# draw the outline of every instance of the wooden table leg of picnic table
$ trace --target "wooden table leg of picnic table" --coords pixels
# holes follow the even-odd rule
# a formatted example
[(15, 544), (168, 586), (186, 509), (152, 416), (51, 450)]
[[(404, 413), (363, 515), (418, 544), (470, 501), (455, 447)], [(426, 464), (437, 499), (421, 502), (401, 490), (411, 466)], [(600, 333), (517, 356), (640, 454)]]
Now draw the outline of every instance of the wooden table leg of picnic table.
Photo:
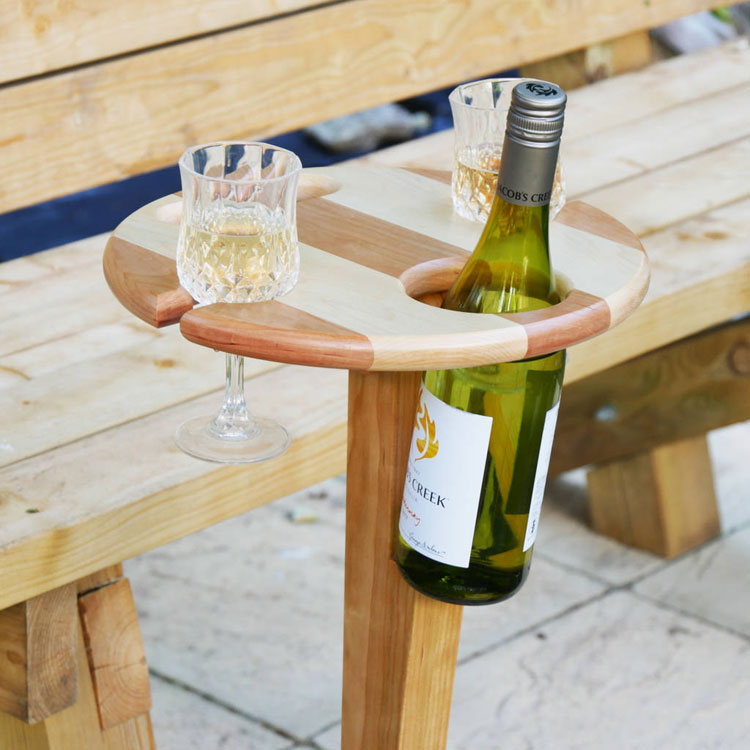
[(462, 608), (433, 600), (418, 593), (403, 580), (392, 557), (394, 534), (400, 509), (408, 448), (412, 430), (420, 373), (350, 373), (349, 402), (346, 531), (346, 555), (342, 750), (441, 750), (445, 748)]
[(150, 699), (147, 669), (129, 582), (122, 575), (121, 566), (117, 565), (0, 612), (0, 748), (17, 750), (156, 750), (149, 715)]
[(718, 535), (720, 528), (711, 462), (706, 436), (702, 435), (663, 445), (646, 452), (611, 462), (593, 469), (587, 476), (591, 519), (594, 530), (624, 543), (666, 557), (674, 557)]

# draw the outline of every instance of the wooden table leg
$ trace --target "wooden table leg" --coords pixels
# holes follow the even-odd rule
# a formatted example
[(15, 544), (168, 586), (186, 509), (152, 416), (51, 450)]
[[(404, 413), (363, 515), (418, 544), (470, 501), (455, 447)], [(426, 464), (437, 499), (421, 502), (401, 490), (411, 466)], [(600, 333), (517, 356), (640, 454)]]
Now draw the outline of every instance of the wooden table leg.
[(113, 567), (0, 612), (0, 748), (11, 750), (156, 750), (149, 715), (150, 697), (147, 671), (135, 608), (127, 579), (123, 578), (121, 566)]
[(462, 607), (442, 603), (419, 594), (403, 580), (392, 557), (394, 534), (400, 509), (408, 449), (412, 428), (420, 373), (351, 373), (349, 380), (349, 409), (347, 478), (344, 664), (342, 750), (442, 750), (445, 746), (462, 611)]
[(674, 557), (718, 535), (720, 528), (711, 462), (706, 437), (700, 436), (664, 445), (644, 453), (608, 463), (591, 471), (587, 476), (592, 524), (595, 531), (627, 544), (667, 557)]

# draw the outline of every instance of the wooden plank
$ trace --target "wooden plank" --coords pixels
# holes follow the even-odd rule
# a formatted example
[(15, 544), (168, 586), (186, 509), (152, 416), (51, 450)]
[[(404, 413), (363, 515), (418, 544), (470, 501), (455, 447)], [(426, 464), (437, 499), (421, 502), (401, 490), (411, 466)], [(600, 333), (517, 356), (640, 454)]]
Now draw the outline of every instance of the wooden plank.
[[(566, 166), (566, 152), (568, 145), (615, 127), (647, 118), (665, 110), (694, 101), (698, 92), (705, 97), (746, 85), (750, 80), (750, 44), (743, 38), (691, 54), (681, 55), (649, 66), (643, 70), (623, 75), (570, 92), (563, 138), (563, 166)], [(403, 166), (451, 170), (453, 166), (453, 130), (447, 130), (377, 151), (359, 161), (387, 166)]]
[[(174, 330), (164, 337), (92, 361), (84, 368), (76, 365), (44, 375), (0, 391), (0, 407), (4, 415), (3, 441), (9, 446), (0, 456), (0, 466), (15, 462), (119, 424), (212, 391), (222, 385), (222, 359), (214, 352), (190, 345)], [(273, 369), (276, 365), (252, 359), (245, 364), (246, 377)], [(133, 392), (139, 393), (134, 401)]]
[(0, 709), (32, 725), (73, 704), (77, 695), (77, 681), (75, 647), (76, 643), (77, 614), (75, 603), (75, 585), (69, 584), (36, 596), (0, 613), (0, 641), (3, 657), (0, 673)]
[(607, 462), (653, 449), (660, 445), (703, 435), (709, 431), (750, 418), (750, 320), (745, 319), (683, 340), (566, 386), (557, 426), (557, 435), (550, 463), (550, 473), (557, 473), (583, 465)]
[[(73, 366), (87, 367), (94, 360), (129, 349), (147, 345), (160, 336), (152, 327), (131, 318), (127, 320), (99, 325), (92, 321), (92, 327), (83, 327), (80, 331), (70, 332), (55, 339), (39, 343), (0, 357), (0, 389), (43, 376)], [(69, 316), (70, 323), (75, 323), (75, 317)]]
[(665, 557), (674, 557), (718, 535), (720, 528), (709, 452), (705, 435), (662, 446), (652, 451), (597, 467), (587, 475), (592, 526), (596, 532)]
[(342, 747), (363, 750), (405, 750), (418, 747), (424, 750), (442, 750), (445, 746), (462, 608), (427, 598), (406, 584), (392, 559), (392, 547), (402, 495), (408, 444), (411, 436), (419, 373), (352, 374), (349, 383), (349, 434), (347, 468), (347, 503)]
[(87, 266), (106, 243), (106, 235), (95, 235), (75, 242), (0, 263), (0, 291), (4, 293), (25, 288), (31, 288), (42, 279), (52, 274), (64, 273), (75, 267)]
[(680, 55), (648, 66), (640, 71), (623, 74), (571, 92), (569, 104), (566, 108), (566, 118), (563, 144), (614, 128), (624, 123), (634, 122), (694, 100), (745, 85), (750, 81), (750, 46), (746, 39), (736, 39), (695, 53)]
[(89, 665), (94, 687), (97, 708), (102, 729), (107, 729), (149, 712), (151, 708), (151, 698), (148, 669), (130, 583), (126, 577), (80, 596), (78, 603)]
[(745, 137), (702, 152), (630, 179), (580, 195), (581, 199), (612, 215), (616, 214), (619, 220), (641, 238), (669, 226), (726, 205), (750, 197), (750, 185), (745, 177), (750, 169), (750, 137)]
[[(29, 82), (1, 89), (0, 154), (8, 174), (0, 192), (0, 207), (5, 211), (173, 163), (187, 144), (220, 138), (262, 137), (290, 130), (318, 121), (583, 46), (711, 6), (707, 0), (667, 0), (647, 4), (630, 0), (612, 0), (605, 11), (597, 0), (543, 7), (523, 0), (507, 0), (500, 9), (495, 0), (446, 0), (437, 11), (433, 3), (406, 4), (392, 0), (363, 0), (330, 5), (278, 19)], [(25, 167), (41, 153), (45, 154), (45, 180), (27, 180)], [(297, 95), (289, 96), (290, 80)]]
[(747, 238), (750, 234), (750, 200), (746, 199), (687, 220), (650, 235), (647, 239), (647, 248), (652, 269), (652, 281), (644, 303), (629, 319), (592, 341), (571, 348), (566, 369), (566, 384), (582, 378), (745, 313), (750, 309), (750, 263), (747, 258)]
[(6, 713), (0, 712), (0, 747), (16, 750), (50, 750), (45, 725), (41, 724), (31, 726), (19, 719)]
[(0, 712), (25, 719), (28, 715), (27, 656), (27, 630), (26, 603), (22, 602), (0, 611)]
[[(292, 432), (292, 447), (280, 458), (250, 467), (221, 467), (189, 458), (175, 447), (172, 436), (177, 425), (189, 417), (217, 410), (219, 398), (216, 394), (170, 408), (70, 444), (6, 468), (1, 477), (3, 502), (0, 507), (0, 609), (231, 517), (345, 471), (345, 441), (346, 375), (340, 371), (285, 367), (248, 381), (247, 391), (250, 408), (278, 419)], [(38, 513), (26, 514), (28, 508), (38, 509)]]
[(123, 569), (122, 565), (118, 563), (86, 576), (76, 581), (77, 591), (79, 596), (90, 592), (109, 584), (117, 581), (123, 577)]
[(707, 151), (711, 153), (724, 140), (737, 140), (750, 135), (750, 83), (708, 96), (701, 97), (640, 120), (612, 127), (602, 132), (566, 144), (563, 154), (566, 178), (571, 195), (582, 195), (607, 185), (650, 172), (669, 164), (676, 164)]
[(159, 327), (176, 323), (184, 313), (192, 309), (195, 303), (190, 294), (180, 286), (175, 263), (166, 257), (114, 236), (107, 242), (107, 251), (104, 258), (104, 271), (109, 287), (118, 299), (135, 315), (148, 323)]
[(43, 722), (31, 726), (7, 714), (0, 713), (0, 747), (17, 750), (156, 750), (149, 716), (146, 714), (107, 730), (100, 729), (91, 677), (88, 667), (82, 632), (76, 617), (75, 638), (75, 651), (77, 671), (80, 677), (78, 699), (75, 704), (51, 716)]
[(554, 82), (568, 92), (591, 83), (648, 65), (653, 59), (651, 41), (647, 30), (640, 30), (609, 40), (600, 42), (579, 50), (523, 66), (520, 71), (521, 76)]
[(35, 723), (73, 704), (76, 700), (78, 684), (75, 651), (77, 621), (75, 607), (76, 588), (74, 584), (68, 584), (30, 599), (27, 603), (27, 673), (29, 697), (28, 723)]
[(90, 0), (82, 5), (44, 0), (31, 3), (19, 3), (3, 0), (0, 5), (0, 82), (23, 78), (181, 39), (217, 31), (228, 27), (266, 19), (284, 13), (320, 5), (320, 0), (255, 0), (251, 4), (240, 0), (194, 0), (190, 2), (171, 0), (154, 0), (147, 2), (114, 3), (109, 0)]
[(156, 750), (156, 745), (149, 713), (104, 730), (102, 734), (105, 750)]
[[(24, 284), (0, 298), (0, 313), (3, 317), (3, 336), (0, 342), (0, 355), (4, 355), (64, 336), (91, 326), (122, 321), (127, 319), (118, 303), (112, 297), (102, 279), (100, 263), (102, 248), (92, 256), (93, 267), (74, 269), (57, 277), (51, 274), (32, 285)], [(49, 309), (57, 310), (55, 315), (50, 315)]]

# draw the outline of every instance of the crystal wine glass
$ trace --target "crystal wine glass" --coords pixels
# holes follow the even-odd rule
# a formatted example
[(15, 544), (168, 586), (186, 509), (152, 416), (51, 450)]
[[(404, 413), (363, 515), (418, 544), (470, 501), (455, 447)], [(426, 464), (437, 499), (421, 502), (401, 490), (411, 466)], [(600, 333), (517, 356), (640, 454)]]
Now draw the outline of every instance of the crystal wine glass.
[[(299, 277), (299, 255), (295, 217), (297, 185), (301, 170), (300, 158), (290, 151), (260, 142), (218, 142), (188, 148), (179, 159), (183, 193), (183, 210), (177, 250), (177, 267), (180, 283), (198, 303), (249, 303), (267, 301), (289, 292)], [(286, 429), (274, 420), (251, 415), (246, 405), (244, 391), (244, 360), (240, 355), (226, 354), (226, 393), (218, 415), (195, 417), (181, 424), (175, 435), (176, 444), (189, 455), (214, 462), (237, 464), (258, 462), (278, 456), (289, 447), (290, 438)]]

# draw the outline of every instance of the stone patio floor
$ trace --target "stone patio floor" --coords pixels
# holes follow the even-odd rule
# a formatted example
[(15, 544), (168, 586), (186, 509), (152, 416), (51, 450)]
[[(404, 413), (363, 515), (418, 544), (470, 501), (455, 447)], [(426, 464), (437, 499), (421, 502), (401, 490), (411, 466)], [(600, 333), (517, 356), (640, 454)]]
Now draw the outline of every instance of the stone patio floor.
[[(723, 532), (721, 537), (673, 561), (665, 561), (593, 534), (587, 526), (584, 472), (572, 472), (549, 482), (530, 577), (520, 594), (503, 604), (465, 610), (448, 741), (449, 750), (651, 750), (742, 750), (750, 747), (750, 423), (742, 423), (710, 435)], [(339, 750), (345, 487), (341, 476), (127, 562), (126, 567), (136, 597), (152, 680), (154, 727), (159, 750)]]

